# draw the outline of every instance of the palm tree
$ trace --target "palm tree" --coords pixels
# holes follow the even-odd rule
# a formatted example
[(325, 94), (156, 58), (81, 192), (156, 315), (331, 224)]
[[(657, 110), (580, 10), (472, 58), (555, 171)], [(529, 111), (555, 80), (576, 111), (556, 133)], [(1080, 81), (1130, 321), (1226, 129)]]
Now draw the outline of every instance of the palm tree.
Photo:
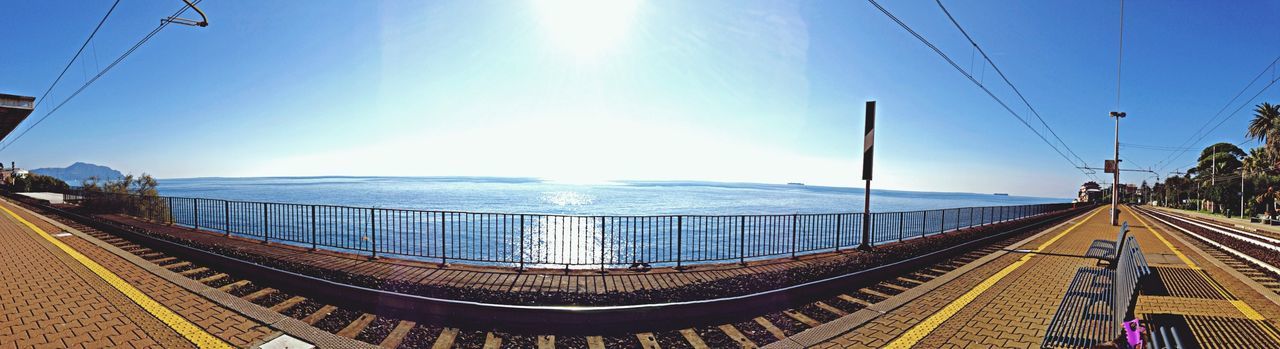
[(1266, 146), (1259, 146), (1250, 150), (1248, 155), (1242, 159), (1242, 165), (1245, 173), (1252, 175), (1271, 173), (1275, 170), (1275, 162), (1272, 155), (1272, 152), (1267, 150)]
[(1254, 118), (1249, 124), (1245, 135), (1251, 139), (1256, 139), (1262, 142), (1268, 149), (1273, 151), (1280, 150), (1277, 146), (1280, 145), (1280, 106), (1275, 105), (1266, 102), (1256, 105)]

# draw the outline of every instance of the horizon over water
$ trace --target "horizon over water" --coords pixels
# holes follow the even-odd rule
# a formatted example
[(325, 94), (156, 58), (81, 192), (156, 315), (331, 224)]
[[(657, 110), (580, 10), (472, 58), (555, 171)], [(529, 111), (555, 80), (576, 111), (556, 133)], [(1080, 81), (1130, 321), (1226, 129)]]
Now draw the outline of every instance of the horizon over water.
[[(452, 176), (448, 177), (317, 176), (313, 177), (220, 177), (160, 179), (158, 188), (160, 195), (233, 200), (387, 208), (498, 213), (526, 213), (586, 215), (711, 215), (818, 213), (839, 213), (862, 212), (864, 188), (752, 183), (734, 183), (703, 181), (648, 181), (624, 180), (590, 184), (561, 183), (534, 178)], [(887, 212), (982, 206), (997, 206), (1071, 202), (1069, 198), (1048, 198), (969, 193), (905, 191), (872, 188), (872, 212)]]

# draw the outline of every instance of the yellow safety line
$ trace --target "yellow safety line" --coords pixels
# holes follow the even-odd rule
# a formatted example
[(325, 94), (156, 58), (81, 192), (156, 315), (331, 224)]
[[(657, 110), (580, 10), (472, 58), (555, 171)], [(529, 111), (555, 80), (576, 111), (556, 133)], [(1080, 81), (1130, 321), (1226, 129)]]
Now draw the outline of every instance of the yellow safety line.
[[(1034, 253), (1027, 253), (1018, 260), (989, 277), (955, 300), (940, 310), (914, 326), (888, 344), (884, 348), (908, 348), (913, 346), (991, 287), (1031, 259)], [(1034, 251), (1038, 252), (1043, 250), (1099, 213), (1102, 209), (1095, 209), (1093, 213), (1037, 247)]]
[[(1243, 301), (1238, 299), (1228, 301), (1249, 320), (1255, 320), (1256, 325), (1275, 340), (1280, 342), (1280, 336), (1262, 323), (1265, 318), (1253, 308)], [(1197, 265), (1184, 255), (1180, 250), (1175, 247), (1157, 231), (1151, 228), (1151, 225), (1144, 220), (1139, 214), (1131, 214), (1135, 217), (1142, 223), (1144, 227), (1161, 241), (1181, 259), (1185, 264), (1194, 269), (1200, 269)], [(1230, 294), (1230, 292), (1224, 289), (1214, 281), (1210, 279), (1208, 275), (1204, 273), (1197, 273), (1222, 295), (1226, 299), (1237, 298)]]
[(205, 331), (151, 298), (96, 262), (53, 237), (38, 227), (14, 213), (4, 206), (0, 206), (0, 210), (4, 211), (79, 262), (144, 309), (200, 348), (233, 348), (229, 344)]
[(1169, 248), (1171, 249), (1178, 258), (1191, 268), (1199, 270), (1201, 268), (1178, 249), (1173, 246), (1166, 238), (1151, 228), (1151, 225), (1137, 214), (1133, 214), (1143, 226)]

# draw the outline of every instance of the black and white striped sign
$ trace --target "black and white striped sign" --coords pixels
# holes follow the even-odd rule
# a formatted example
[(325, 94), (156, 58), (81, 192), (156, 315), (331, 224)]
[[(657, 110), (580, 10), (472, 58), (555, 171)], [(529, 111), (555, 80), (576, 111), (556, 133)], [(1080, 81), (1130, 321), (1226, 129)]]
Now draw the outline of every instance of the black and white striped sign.
[(875, 100), (866, 102), (864, 141), (863, 170), (862, 180), (872, 180), (872, 172), (874, 140), (875, 106)]

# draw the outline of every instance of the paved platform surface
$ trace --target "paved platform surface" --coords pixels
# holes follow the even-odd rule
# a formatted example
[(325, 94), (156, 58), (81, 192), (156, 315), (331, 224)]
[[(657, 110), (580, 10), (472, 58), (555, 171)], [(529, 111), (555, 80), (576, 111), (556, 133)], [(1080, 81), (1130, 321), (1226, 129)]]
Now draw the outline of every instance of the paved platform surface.
[[(1097, 261), (1081, 257), (1094, 239), (1116, 239), (1117, 228), (1110, 225), (1103, 207), (1072, 222), (1040, 234), (1017, 249), (1036, 249), (1043, 254), (1009, 252), (961, 275), (941, 287), (831, 339), (818, 347), (833, 348), (889, 347), (944, 348), (995, 347), (1038, 348), (1075, 271), (1081, 266), (1094, 266)], [(1156, 268), (1160, 279), (1170, 285), (1182, 285), (1187, 287), (1168, 287), (1167, 294), (1141, 294), (1136, 305), (1136, 316), (1147, 320), (1174, 317), (1186, 321), (1201, 344), (1230, 343), (1248, 345), (1250, 341), (1261, 341), (1265, 344), (1280, 343), (1275, 327), (1280, 316), (1280, 306), (1244, 283), (1252, 281), (1237, 278), (1208, 261), (1180, 238), (1174, 230), (1134, 214), (1126, 208), (1119, 219), (1128, 222), (1150, 264)]]
[(271, 338), (275, 332), (209, 300), (189, 292), (118, 257), (75, 235), (62, 233), (58, 228), (8, 202), (0, 201), (0, 340), (0, 348), (50, 347), (55, 348), (192, 348), (247, 347)]

